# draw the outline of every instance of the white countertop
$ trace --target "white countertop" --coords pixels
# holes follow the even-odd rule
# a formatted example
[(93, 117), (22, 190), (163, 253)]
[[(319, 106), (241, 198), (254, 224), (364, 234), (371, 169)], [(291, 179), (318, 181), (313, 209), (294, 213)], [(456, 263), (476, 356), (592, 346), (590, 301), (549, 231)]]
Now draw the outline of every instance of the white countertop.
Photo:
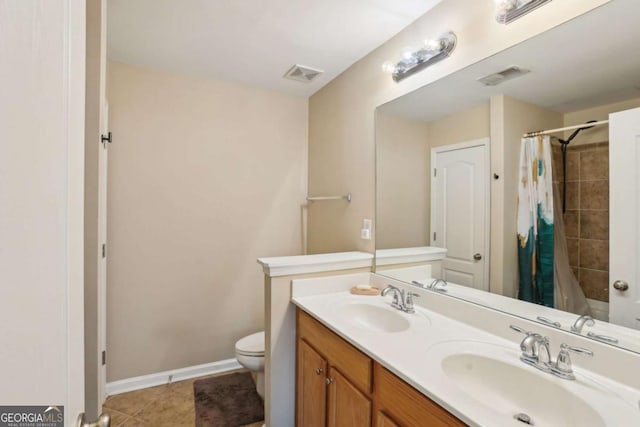
[(335, 271), (358, 268), (366, 268), (372, 266), (373, 254), (364, 252), (352, 251), (353, 252), (332, 253), (308, 255), (258, 258), (257, 262), (263, 266), (264, 274), (273, 277), (315, 273), (329, 271)]
[[(390, 297), (355, 296), (348, 292), (350, 285), (346, 279), (340, 279), (342, 283), (328, 281), (323, 284), (321, 279), (295, 280), (292, 287), (292, 302), (360, 350), (378, 362), (469, 425), (493, 427), (505, 425), (521, 427), (523, 424), (506, 415), (498, 408), (488, 408), (480, 396), (473, 397), (465, 396), (445, 374), (434, 355), (453, 342), (461, 342), (463, 348), (496, 348), (496, 354), (502, 354), (503, 363), (510, 363), (518, 369), (536, 369), (523, 364), (519, 359), (518, 337), (511, 341), (427, 309), (423, 303), (434, 293), (414, 287), (409, 288), (422, 296), (417, 301), (416, 314), (397, 313), (409, 321), (410, 327), (406, 330), (390, 333), (378, 332), (360, 327), (344, 319), (338, 308), (346, 304), (363, 303), (389, 308)], [(583, 370), (573, 365), (578, 379), (574, 381), (563, 380), (546, 374), (545, 380), (553, 382), (559, 387), (578, 390), (582, 398), (594, 389), (593, 384), (603, 385), (607, 391), (611, 390), (611, 401), (604, 402), (599, 398), (588, 401), (596, 408), (607, 413), (606, 424), (611, 426), (640, 425), (640, 412), (638, 408), (639, 391), (623, 385), (591, 372), (586, 376)]]

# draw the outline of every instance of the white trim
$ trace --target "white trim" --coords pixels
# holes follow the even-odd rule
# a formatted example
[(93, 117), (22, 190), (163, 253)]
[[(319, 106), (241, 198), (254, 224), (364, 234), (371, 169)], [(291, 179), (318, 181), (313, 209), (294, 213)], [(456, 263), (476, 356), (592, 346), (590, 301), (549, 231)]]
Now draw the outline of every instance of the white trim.
[(447, 249), (430, 246), (426, 246), (424, 247), (402, 248), (376, 250), (375, 255), (375, 262), (376, 266), (390, 265), (422, 262), (439, 261), (445, 258), (447, 253)]
[(216, 374), (237, 370), (242, 368), (236, 358), (225, 360), (183, 368), (135, 377), (106, 383), (106, 395), (109, 396), (146, 388), (194, 378)]
[(65, 0), (62, 6), (65, 10), (64, 34), (65, 77), (65, 106), (67, 157), (67, 177), (66, 190), (67, 196), (66, 231), (67, 282), (66, 286), (67, 370), (67, 398), (65, 406), (65, 426), (72, 426), (80, 413), (85, 411), (84, 332), (84, 171), (85, 75), (86, 3), (81, 1)]
[(354, 252), (331, 253), (299, 256), (294, 256), (263, 258), (259, 258), (257, 262), (262, 265), (264, 274), (270, 277), (274, 277), (323, 272), (330, 271), (336, 271), (359, 268), (371, 268), (373, 258), (373, 254), (364, 252), (352, 251)]

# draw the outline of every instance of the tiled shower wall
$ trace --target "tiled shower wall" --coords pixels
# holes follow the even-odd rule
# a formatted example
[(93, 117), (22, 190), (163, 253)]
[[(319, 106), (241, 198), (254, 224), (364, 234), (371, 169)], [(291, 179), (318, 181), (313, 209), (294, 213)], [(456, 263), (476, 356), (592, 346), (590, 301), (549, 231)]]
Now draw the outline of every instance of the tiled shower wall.
[[(567, 151), (566, 196), (566, 210), (564, 217), (570, 265), (587, 298), (605, 302), (609, 301), (608, 287), (609, 277), (609, 149), (608, 142), (594, 144), (569, 146)], [(553, 143), (554, 178), (562, 200), (562, 158), (559, 146)]]

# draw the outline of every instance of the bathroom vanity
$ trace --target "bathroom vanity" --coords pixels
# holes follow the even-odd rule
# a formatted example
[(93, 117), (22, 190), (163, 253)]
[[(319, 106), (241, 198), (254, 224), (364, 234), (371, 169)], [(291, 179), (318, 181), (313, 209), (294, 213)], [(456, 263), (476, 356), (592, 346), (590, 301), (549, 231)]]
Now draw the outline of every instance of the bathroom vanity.
[[(512, 426), (537, 425), (594, 427), (640, 425), (640, 378), (629, 370), (640, 362), (638, 355), (483, 307), (375, 274), (353, 274), (291, 281), (291, 300), (296, 306), (296, 425), (301, 426)], [(524, 361), (526, 354), (520, 349), (537, 334), (547, 343), (552, 364), (557, 360), (562, 346), (585, 350), (581, 355), (571, 353), (569, 367), (576, 379), (566, 379), (540, 368)], [(348, 289), (364, 282), (382, 289), (391, 284), (401, 292), (414, 293), (414, 313), (406, 312), (393, 307), (391, 293), (385, 297), (352, 295)]]
[(302, 310), (297, 308), (297, 408), (296, 425), (301, 426), (337, 426), (341, 425), (354, 427), (375, 426), (424, 425), (435, 426), (462, 426), (466, 425), (370, 357), (360, 351)]

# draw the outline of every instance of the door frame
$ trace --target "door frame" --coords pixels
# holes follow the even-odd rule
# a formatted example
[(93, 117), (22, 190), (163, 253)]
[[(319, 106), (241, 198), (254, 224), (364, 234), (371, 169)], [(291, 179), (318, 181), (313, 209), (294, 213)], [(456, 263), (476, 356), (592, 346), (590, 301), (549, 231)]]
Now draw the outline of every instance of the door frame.
[(67, 248), (66, 322), (67, 336), (67, 392), (65, 405), (65, 426), (75, 426), (78, 415), (84, 412), (85, 405), (84, 314), (84, 223), (85, 119), (86, 5), (83, 1), (64, 0), (65, 16), (65, 44), (67, 85), (64, 89), (66, 96), (66, 130), (68, 171), (67, 188), (67, 230), (66, 234)]
[(484, 235), (484, 246), (483, 250), (485, 255), (483, 255), (485, 261), (483, 274), (484, 280), (483, 290), (489, 292), (490, 288), (489, 280), (490, 276), (490, 244), (491, 228), (490, 230), (491, 203), (490, 160), (490, 137), (483, 138), (439, 146), (431, 148), (430, 171), (430, 226), (429, 241), (431, 246), (434, 246), (433, 232), (435, 225), (435, 216), (433, 210), (435, 203), (435, 196), (433, 175), (431, 174), (436, 168), (436, 160), (437, 154), (453, 151), (458, 151), (478, 147), (484, 147), (484, 154), (483, 158), (485, 166), (485, 173), (486, 177), (484, 181), (485, 189), (485, 197), (486, 201), (485, 206)]

